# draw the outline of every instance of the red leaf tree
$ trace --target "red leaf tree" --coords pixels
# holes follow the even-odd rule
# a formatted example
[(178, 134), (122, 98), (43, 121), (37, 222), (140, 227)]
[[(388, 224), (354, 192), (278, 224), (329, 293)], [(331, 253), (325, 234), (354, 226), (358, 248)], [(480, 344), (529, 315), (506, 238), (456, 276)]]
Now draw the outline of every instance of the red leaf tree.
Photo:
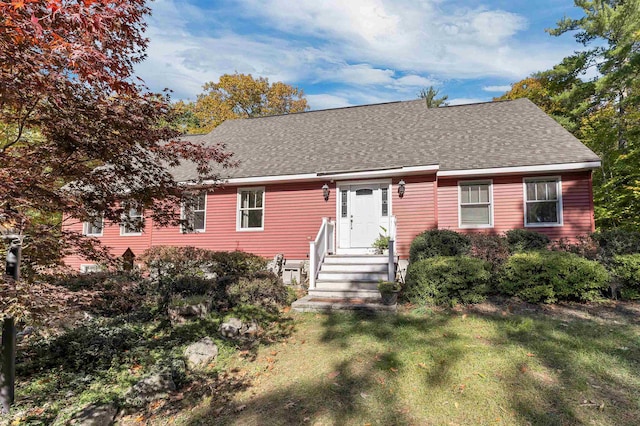
[[(0, 223), (21, 223), (31, 237), (26, 257), (33, 264), (36, 254), (47, 252), (43, 247), (37, 248), (39, 240), (51, 247), (51, 235), (61, 236), (63, 245), (79, 240), (71, 235), (61, 233), (59, 223), (62, 217), (85, 221), (103, 214), (106, 220), (119, 221), (122, 213), (121, 203), (133, 201), (151, 215), (154, 223), (161, 225), (176, 224), (179, 220), (176, 209), (181, 195), (180, 190), (168, 167), (187, 161), (195, 163), (200, 178), (214, 178), (214, 166), (230, 166), (229, 154), (220, 146), (205, 146), (178, 140), (179, 134), (165, 124), (173, 121), (173, 112), (167, 94), (150, 93), (133, 72), (134, 65), (143, 60), (148, 41), (144, 36), (145, 18), (150, 12), (144, 0), (15, 0), (0, 2)], [(87, 254), (93, 248), (84, 244)], [(56, 256), (38, 256), (51, 259)]]
[[(215, 178), (214, 169), (230, 165), (229, 154), (220, 146), (205, 146), (178, 140), (179, 134), (166, 125), (173, 121), (173, 112), (167, 94), (151, 93), (134, 74), (134, 65), (144, 59), (147, 43), (144, 18), (151, 12), (143, 0), (0, 0), (0, 225), (18, 224), (28, 237), (25, 266), (54, 264), (72, 245), (83, 254), (95, 256), (106, 253), (77, 235), (61, 232), (62, 217), (89, 222), (104, 214), (105, 220), (120, 221), (123, 203), (134, 202), (159, 225), (176, 224), (179, 220), (177, 208), (182, 192), (169, 168), (187, 160), (195, 163), (199, 179)], [(37, 301), (45, 305), (57, 299), (49, 290), (37, 293), (32, 285), (25, 299), (18, 295), (21, 286), (10, 280), (0, 286), (0, 291), (8, 291), (12, 296), (2, 298), (0, 317), (5, 315), (3, 367), (0, 373), (0, 412), (7, 411), (13, 397), (12, 361), (14, 357), (15, 329), (12, 318), (34, 310), (35, 294), (48, 295)]]

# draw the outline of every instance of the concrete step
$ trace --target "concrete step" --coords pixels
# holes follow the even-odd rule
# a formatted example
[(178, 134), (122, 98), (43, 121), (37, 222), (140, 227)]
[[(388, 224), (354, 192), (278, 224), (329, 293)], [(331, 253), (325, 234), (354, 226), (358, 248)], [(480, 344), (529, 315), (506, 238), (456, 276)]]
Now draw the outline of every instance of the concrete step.
[(388, 272), (388, 264), (384, 263), (367, 264), (357, 263), (324, 263), (321, 268), (321, 272)]
[(393, 313), (397, 312), (397, 305), (382, 305), (378, 299), (350, 297), (316, 297), (308, 295), (303, 298), (296, 301), (292, 304), (292, 310), (299, 312), (325, 312), (345, 310), (357, 310), (370, 312)]
[(376, 290), (362, 289), (344, 289), (340, 290), (316, 288), (312, 290), (309, 290), (308, 295), (312, 297), (321, 298), (328, 298), (332, 297), (345, 298), (365, 298), (372, 299), (377, 301), (381, 299), (380, 293)]
[(377, 290), (378, 282), (366, 281), (326, 281), (320, 280), (316, 282), (316, 288), (323, 290)]
[(380, 280), (386, 280), (388, 275), (386, 271), (382, 272), (354, 272), (332, 271), (324, 271), (322, 268), (318, 275), (317, 280), (322, 281), (362, 281), (377, 282)]
[(324, 264), (388, 264), (388, 256), (374, 255), (329, 255), (324, 258)]

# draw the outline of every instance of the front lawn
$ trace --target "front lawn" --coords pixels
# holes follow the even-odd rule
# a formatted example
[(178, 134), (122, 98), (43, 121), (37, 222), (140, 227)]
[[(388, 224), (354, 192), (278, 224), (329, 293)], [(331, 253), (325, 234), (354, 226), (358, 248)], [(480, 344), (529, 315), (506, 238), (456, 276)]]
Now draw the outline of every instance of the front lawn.
[(182, 424), (233, 424), (242, 425), (283, 424), (381, 424), (460, 424), (569, 424), (640, 425), (640, 311), (635, 304), (606, 305), (585, 310), (585, 305), (528, 310), (517, 309), (513, 314), (509, 306), (485, 304), (468, 310), (406, 311), (396, 315), (331, 314), (296, 314), (297, 331), (286, 342), (260, 350), (257, 360), (249, 362), (238, 357), (236, 371), (251, 378), (251, 386), (237, 394), (231, 403), (221, 405), (207, 399), (194, 410), (171, 419)]
[[(69, 331), (41, 348), (36, 340), (21, 351), (17, 399), (12, 424), (45, 424), (66, 422), (72, 412), (90, 402), (113, 401), (120, 405), (117, 424), (242, 425), (384, 425), (555, 424), (640, 425), (640, 304), (624, 302), (584, 305), (533, 305), (499, 302), (454, 309), (414, 309), (405, 307), (397, 314), (298, 314), (261, 321), (265, 328), (260, 342), (247, 345), (223, 339), (216, 333), (221, 319), (217, 316), (173, 328), (153, 318), (134, 317), (107, 319)], [(169, 360), (179, 360), (185, 344), (205, 335), (213, 336), (221, 351), (218, 358), (205, 373), (176, 378), (178, 388), (165, 398), (137, 407), (122, 406), (125, 389)]]

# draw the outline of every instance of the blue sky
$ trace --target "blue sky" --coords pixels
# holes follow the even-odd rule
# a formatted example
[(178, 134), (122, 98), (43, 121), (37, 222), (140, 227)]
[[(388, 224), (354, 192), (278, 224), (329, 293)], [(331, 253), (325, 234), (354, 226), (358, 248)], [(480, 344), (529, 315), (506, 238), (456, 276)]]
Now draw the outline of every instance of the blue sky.
[(194, 100), (205, 82), (217, 80), (221, 74), (237, 72), (266, 77), (272, 82), (282, 81), (303, 89), (312, 109), (320, 109), (418, 98), (419, 90), (432, 85), (448, 96), (452, 104), (486, 101), (502, 94), (510, 85), (534, 72), (549, 68), (580, 47), (570, 35), (553, 37), (544, 32), (564, 16), (579, 17), (581, 11), (569, 0), (494, 0), (481, 2), (466, 0), (191, 0), (157, 0), (151, 3), (153, 14), (148, 20), (147, 35), (150, 39), (147, 60), (137, 66), (137, 73), (152, 90), (173, 89), (173, 99)]

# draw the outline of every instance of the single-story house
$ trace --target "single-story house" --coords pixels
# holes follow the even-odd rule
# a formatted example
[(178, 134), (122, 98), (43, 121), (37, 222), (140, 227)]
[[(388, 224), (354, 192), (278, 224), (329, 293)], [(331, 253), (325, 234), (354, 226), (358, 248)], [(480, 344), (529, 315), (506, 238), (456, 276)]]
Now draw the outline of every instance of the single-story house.
[[(228, 170), (222, 185), (203, 192), (190, 207), (193, 230), (189, 232), (179, 228), (161, 228), (147, 222), (143, 232), (116, 224), (77, 224), (70, 226), (100, 240), (119, 254), (129, 249), (136, 255), (155, 245), (195, 246), (213, 250), (241, 250), (268, 257), (283, 253), (289, 265), (309, 260), (311, 288), (337, 288), (346, 282), (349, 288), (358, 288), (357, 281), (367, 281), (376, 267), (356, 266), (372, 253), (372, 243), (381, 234), (390, 235), (400, 264), (408, 259), (410, 243), (417, 234), (428, 229), (450, 229), (461, 232), (501, 233), (514, 228), (533, 229), (554, 239), (573, 238), (594, 231), (592, 170), (601, 165), (598, 156), (527, 99), (427, 109), (424, 100), (396, 102), (332, 109), (277, 116), (226, 121), (207, 135), (190, 136), (191, 140), (212, 143), (224, 142), (240, 165)], [(191, 181), (197, 176), (194, 169), (184, 164), (173, 171), (178, 181)], [(88, 271), (93, 267), (78, 257), (69, 257), (67, 264)], [(144, 221), (143, 211), (130, 213)]]

